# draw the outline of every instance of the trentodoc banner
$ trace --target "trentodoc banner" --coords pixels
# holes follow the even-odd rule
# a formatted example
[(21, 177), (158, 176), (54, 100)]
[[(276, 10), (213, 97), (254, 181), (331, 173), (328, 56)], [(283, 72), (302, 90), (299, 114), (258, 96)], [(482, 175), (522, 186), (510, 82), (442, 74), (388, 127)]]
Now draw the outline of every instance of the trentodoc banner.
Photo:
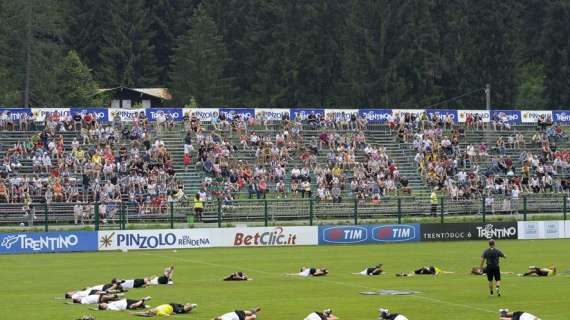
[(97, 232), (93, 231), (78, 231), (76, 232), (51, 232), (25, 233), (27, 232), (18, 233), (0, 234), (0, 254), (15, 253), (59, 252), (84, 251), (97, 251)]
[(420, 241), (420, 229), (419, 224), (389, 224), (387, 225), (363, 225), (341, 226), (319, 226), (318, 235), (318, 244), (348, 244), (371, 243), (383, 243), (406, 242)]
[(518, 230), (517, 229), (517, 222), (491, 222), (487, 223), (461, 223), (431, 224), (421, 224), (421, 241), (447, 241), (470, 240), (503, 239), (517, 239)]

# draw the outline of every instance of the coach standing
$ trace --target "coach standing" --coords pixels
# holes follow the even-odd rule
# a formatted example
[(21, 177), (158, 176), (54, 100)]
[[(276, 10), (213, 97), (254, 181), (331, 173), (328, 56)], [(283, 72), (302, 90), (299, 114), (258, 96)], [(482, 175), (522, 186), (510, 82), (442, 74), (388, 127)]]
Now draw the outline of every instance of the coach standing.
[(501, 295), (500, 290), (501, 275), (499, 263), (500, 258), (506, 258), (504, 254), (500, 250), (495, 247), (495, 240), (491, 239), (489, 241), (489, 248), (484, 251), (481, 257), (481, 261), (480, 266), (482, 268), (486, 260), (486, 269), (485, 269), (489, 283), (490, 295), (493, 295), (493, 280), (495, 280), (497, 294), (500, 298)]

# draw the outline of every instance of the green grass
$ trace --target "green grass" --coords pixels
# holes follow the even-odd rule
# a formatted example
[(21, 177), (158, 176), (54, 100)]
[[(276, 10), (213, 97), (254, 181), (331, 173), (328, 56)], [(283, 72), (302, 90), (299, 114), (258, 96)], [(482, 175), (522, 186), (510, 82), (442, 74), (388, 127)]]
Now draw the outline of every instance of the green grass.
[[(65, 291), (106, 282), (113, 277), (134, 278), (160, 273), (168, 264), (176, 264), (175, 285), (130, 290), (126, 296), (135, 298), (151, 295), (150, 305), (173, 302), (190, 302), (199, 304), (199, 308), (183, 318), (205, 320), (232, 310), (259, 306), (264, 308), (258, 319), (283, 320), (303, 319), (311, 311), (331, 307), (341, 319), (352, 320), (377, 319), (377, 308), (382, 307), (403, 313), (411, 319), (459, 319), (472, 320), (497, 319), (498, 309), (504, 307), (532, 312), (545, 320), (568, 319), (568, 286), (570, 278), (562, 275), (551, 278), (522, 278), (514, 276), (503, 276), (503, 298), (489, 297), (485, 277), (468, 275), (468, 270), (479, 262), (479, 257), (485, 246), (486, 242), (450, 242), (446, 243), (417, 243), (384, 245), (206, 249), (114, 252), (55, 254), (9, 255), (0, 257), (1, 282), (3, 286), (0, 291), (1, 319), (74, 319), (85, 314), (93, 314), (99, 319), (136, 319), (126, 313), (107, 311), (90, 311), (86, 305), (67, 305), (53, 297), (61, 297)], [(503, 271), (523, 272), (530, 265), (549, 265), (555, 263), (561, 271), (570, 268), (569, 240), (538, 240), (534, 241), (499, 241), (498, 245), (509, 258), (502, 263)], [(437, 276), (420, 276), (408, 278), (396, 278), (394, 272), (407, 271), (432, 263), (457, 273)], [(288, 272), (295, 272), (302, 266), (317, 266), (326, 265), (331, 271), (329, 276), (321, 278), (301, 278), (284, 276)], [(363, 296), (358, 292), (374, 289), (408, 289), (424, 292), (415, 296)], [(383, 263), (388, 274), (375, 277), (363, 277), (350, 274), (376, 263)], [(255, 281), (229, 283), (219, 280), (225, 275), (238, 270), (247, 272)]]

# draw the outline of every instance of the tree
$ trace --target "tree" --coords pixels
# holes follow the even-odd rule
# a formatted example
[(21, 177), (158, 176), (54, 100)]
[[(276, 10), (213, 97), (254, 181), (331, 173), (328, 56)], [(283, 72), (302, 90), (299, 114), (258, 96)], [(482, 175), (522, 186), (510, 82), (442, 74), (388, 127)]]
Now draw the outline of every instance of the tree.
[(229, 90), (228, 80), (223, 77), (224, 67), (228, 58), (228, 54), (222, 37), (219, 33), (214, 22), (203, 7), (199, 7), (192, 17), (191, 29), (185, 34), (177, 39), (171, 69), (171, 86), (176, 102), (183, 104), (195, 99), (200, 106), (214, 106), (224, 102), (225, 93)]
[(520, 67), (517, 71), (517, 81), (518, 85), (517, 92), (516, 104), (521, 107), (539, 109), (545, 107), (546, 103), (544, 96), (545, 89), (544, 80), (545, 76), (544, 71), (544, 67), (541, 65), (533, 63), (529, 63)]
[(56, 75), (58, 86), (57, 94), (60, 100), (62, 105), (69, 106), (95, 106), (100, 105), (103, 103), (95, 97), (98, 87), (92, 76), (91, 71), (87, 66), (82, 63), (76, 51), (70, 50), (58, 68)]
[(98, 56), (102, 64), (100, 74), (98, 78), (104, 86), (117, 86), (122, 85), (132, 87), (140, 87), (155, 86), (157, 82), (157, 64), (153, 53), (154, 47), (150, 40), (154, 36), (150, 27), (148, 10), (144, 5), (144, 0), (110, 0), (106, 23), (106, 32), (103, 36), (103, 41)]

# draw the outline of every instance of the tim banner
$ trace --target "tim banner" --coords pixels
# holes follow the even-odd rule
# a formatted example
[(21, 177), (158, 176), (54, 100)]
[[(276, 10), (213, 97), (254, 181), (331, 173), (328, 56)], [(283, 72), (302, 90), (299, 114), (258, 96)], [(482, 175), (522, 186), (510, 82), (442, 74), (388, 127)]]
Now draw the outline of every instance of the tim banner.
[(388, 121), (388, 120), (392, 115), (392, 110), (390, 109), (360, 109), (358, 114), (368, 120), (369, 123), (382, 123)]
[(565, 231), (565, 221), (561, 220), (555, 220), (551, 221), (522, 221), (518, 222), (518, 226), (519, 234), (518, 239), (554, 239), (565, 238), (567, 231)]
[(212, 241), (211, 234), (209, 229), (165, 229), (163, 230), (135, 230), (113, 231), (100, 231), (98, 234), (98, 249), (102, 251), (111, 250), (161, 249), (196, 248), (212, 247)]
[(31, 232), (0, 234), (0, 254), (15, 253), (44, 253), (82, 251), (97, 251), (97, 232), (93, 231), (79, 231), (75, 232), (41, 232), (35, 233)]
[(420, 229), (419, 224), (388, 224), (386, 225), (362, 225), (340, 226), (319, 226), (318, 235), (318, 243), (327, 245), (338, 244), (359, 244), (407, 242), (420, 241)]
[(317, 227), (253, 227), (251, 228), (234, 228), (212, 229), (212, 237), (214, 240), (214, 246), (219, 247), (254, 247), (277, 246), (318, 245), (317, 232)]
[(489, 223), (457, 223), (435, 224), (421, 224), (421, 241), (448, 241), (471, 240), (502, 239), (517, 239), (517, 222), (491, 222)]

